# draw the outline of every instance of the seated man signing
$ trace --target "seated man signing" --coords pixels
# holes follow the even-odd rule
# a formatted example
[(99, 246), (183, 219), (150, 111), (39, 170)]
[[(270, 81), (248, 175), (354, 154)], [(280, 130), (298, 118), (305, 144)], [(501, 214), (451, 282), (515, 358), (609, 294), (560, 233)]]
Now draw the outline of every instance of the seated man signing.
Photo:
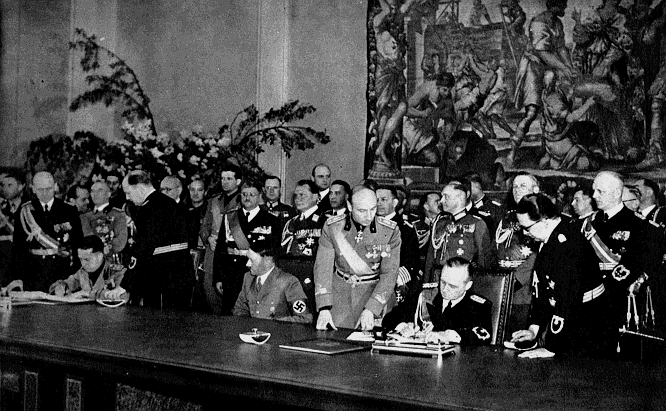
[(276, 249), (268, 244), (264, 245), (255, 245), (256, 250), (248, 249), (247, 253), (248, 261), (246, 265), (251, 270), (244, 275), (241, 291), (235, 303), (232, 314), (236, 316), (244, 316), (302, 323), (311, 323), (314, 319), (308, 308), (306, 296), (298, 279), (294, 276), (281, 270), (275, 266), (275, 257)]
[(489, 344), (491, 339), (491, 309), (492, 303), (488, 300), (469, 291), (473, 283), (473, 269), (468, 260), (460, 257), (453, 257), (446, 261), (441, 274), (438, 289), (434, 288), (424, 289), (417, 298), (401, 306), (387, 314), (384, 319), (382, 325), (386, 330), (394, 330), (403, 336), (408, 337), (420, 332), (425, 334), (426, 342), (437, 342), (468, 344)]
[(77, 248), (77, 253), (81, 263), (81, 268), (66, 279), (54, 282), (49, 288), (49, 293), (61, 296), (76, 294), (82, 297), (111, 300), (129, 300), (129, 294), (120, 285), (126, 271), (122, 266), (109, 264), (105, 261), (104, 250), (104, 245), (101, 239), (95, 235), (90, 235), (83, 238)]

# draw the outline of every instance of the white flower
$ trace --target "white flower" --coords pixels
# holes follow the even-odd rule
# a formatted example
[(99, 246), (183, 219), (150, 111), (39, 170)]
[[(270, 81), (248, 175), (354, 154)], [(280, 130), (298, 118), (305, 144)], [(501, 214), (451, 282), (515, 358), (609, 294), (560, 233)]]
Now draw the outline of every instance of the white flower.
[(167, 144), (170, 140), (169, 136), (167, 133), (163, 132), (158, 134), (157, 139), (160, 144)]
[(167, 174), (170, 175), (172, 174), (171, 168), (167, 166), (165, 168)]
[(565, 242), (567, 239), (563, 234), (559, 234), (558, 237), (558, 241), (561, 243)]
[(183, 155), (182, 153), (178, 153), (177, 158), (178, 161), (181, 162), (183, 161)]
[(181, 130), (179, 134), (182, 139), (186, 139), (189, 138), (190, 133), (189, 132), (185, 130)]
[(193, 132), (199, 134), (203, 134), (203, 126), (199, 125), (195, 125), (193, 128)]
[(154, 157), (158, 159), (164, 154), (160, 150), (155, 147), (151, 149), (150, 150), (150, 151), (153, 156)]
[(179, 170), (178, 175), (179, 176), (183, 179), (187, 178), (186, 177), (186, 176), (183, 170), (181, 170), (183, 169)]
[(200, 158), (198, 156), (194, 155), (192, 155), (189, 160), (189, 164), (190, 163), (193, 165), (197, 166), (200, 160)]
[(143, 148), (141, 144), (136, 144), (133, 146), (134, 150), (138, 152), (139, 151)]
[(203, 146), (205, 145), (204, 141), (200, 138), (196, 137), (198, 138), (194, 138), (193, 140), (197, 146)]

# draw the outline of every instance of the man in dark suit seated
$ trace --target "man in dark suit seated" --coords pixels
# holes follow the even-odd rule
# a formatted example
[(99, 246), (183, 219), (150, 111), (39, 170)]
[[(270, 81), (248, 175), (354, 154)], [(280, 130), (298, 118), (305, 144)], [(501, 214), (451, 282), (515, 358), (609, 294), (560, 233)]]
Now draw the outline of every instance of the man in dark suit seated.
[(440, 276), (439, 287), (425, 289), (415, 298), (398, 307), (386, 315), (382, 323), (383, 328), (387, 330), (395, 330), (399, 333), (406, 336), (417, 327), (422, 330), (430, 330), (426, 337), (426, 341), (467, 344), (489, 344), (491, 339), (491, 313), (492, 303), (487, 299), (469, 291), (473, 283), (474, 271), (469, 261), (460, 257), (454, 257), (446, 261)]
[(312, 323), (312, 314), (308, 308), (307, 299), (298, 279), (292, 275), (281, 270), (275, 266), (275, 255), (277, 251), (271, 244), (262, 244), (247, 250), (247, 254), (249, 271), (244, 275), (242, 288), (233, 308), (233, 315), (302, 323)]

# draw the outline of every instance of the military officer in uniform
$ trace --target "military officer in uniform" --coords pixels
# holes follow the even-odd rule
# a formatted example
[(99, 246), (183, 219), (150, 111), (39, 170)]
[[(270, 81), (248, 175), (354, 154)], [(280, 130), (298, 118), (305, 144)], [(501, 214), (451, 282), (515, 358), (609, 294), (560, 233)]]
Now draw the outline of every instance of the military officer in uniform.
[(222, 297), (221, 315), (230, 315), (242, 287), (247, 261), (247, 250), (253, 247), (259, 247), (266, 244), (279, 248), (279, 223), (277, 218), (260, 208), (259, 204), (262, 187), (259, 183), (252, 181), (245, 181), (241, 187), (241, 207), (231, 210), (224, 215), (220, 230), (218, 245), (215, 250), (213, 279), (215, 288)]
[(129, 293), (120, 285), (127, 269), (120, 265), (109, 263), (105, 261), (104, 245), (101, 239), (95, 235), (89, 235), (84, 237), (77, 247), (77, 254), (81, 263), (81, 269), (64, 280), (58, 280), (49, 287), (49, 293), (59, 296), (69, 295), (77, 293), (96, 299), (113, 300), (129, 300)]
[(427, 254), (431, 231), (432, 224), (440, 213), (441, 209), (441, 194), (437, 192), (428, 192), (421, 197), (420, 204), (422, 215), (422, 217), (415, 221), (413, 223), (419, 243), (419, 247), (421, 260), (421, 268), (423, 268)]
[(322, 330), (340, 327), (353, 329), (359, 326), (363, 330), (372, 330), (376, 319), (382, 318), (386, 310), (390, 310), (399, 268), (401, 239), (397, 223), (380, 217), (376, 217), (377, 202), (375, 192), (366, 188), (361, 188), (352, 195), (352, 215), (343, 215), (330, 218), (324, 226), (314, 267), (316, 305), (319, 312), (316, 328)]
[(67, 204), (54, 196), (56, 183), (52, 175), (48, 172), (37, 172), (33, 178), (33, 191), (35, 195), (35, 199), (22, 204), (16, 218), (16, 223), (13, 240), (13, 271), (12, 279), (22, 279), (24, 283), (24, 289), (29, 290), (48, 292), (48, 288), (54, 281), (66, 277), (80, 267), (78, 258), (74, 253), (76, 245), (82, 238), (81, 222), (76, 207)]
[(432, 323), (432, 334), (427, 337), (427, 341), (438, 342), (468, 344), (489, 344), (491, 340), (491, 313), (492, 303), (484, 297), (469, 291), (473, 283), (473, 269), (468, 261), (460, 257), (453, 257), (444, 264), (438, 287), (425, 289), (415, 298), (411, 298), (407, 303), (393, 310), (385, 316), (381, 326), (387, 330), (399, 330), (407, 323), (417, 320), (419, 329), (427, 328), (427, 323)]
[(507, 329), (510, 333), (528, 327), (529, 308), (532, 302), (532, 286), (533, 270), (538, 244), (533, 238), (524, 233), (518, 222), (516, 214), (516, 208), (521, 199), (526, 195), (535, 193), (539, 191), (539, 183), (533, 175), (526, 173), (519, 173), (513, 180), (512, 189), (509, 193), (506, 201), (507, 207), (494, 233), (494, 242), (497, 252), (499, 266), (504, 269), (513, 270), (514, 280), (511, 312)]
[(482, 179), (478, 173), (472, 173), (467, 177), (470, 182), (471, 193), (470, 197), (474, 208), (489, 215), (493, 225), (488, 227), (491, 232), (495, 232), (493, 227), (497, 227), (502, 217), (504, 207), (501, 202), (487, 198), (484, 192)]
[(277, 218), (281, 229), (296, 213), (295, 209), (291, 206), (284, 203), (280, 202), (281, 190), (281, 180), (276, 176), (267, 176), (264, 180), (263, 192), (266, 202), (261, 207)]
[(277, 251), (268, 244), (264, 244), (261, 248), (247, 250), (249, 272), (245, 274), (241, 291), (235, 303), (233, 310), (233, 316), (245, 316), (291, 322), (312, 323), (312, 315), (308, 308), (307, 299), (298, 280), (292, 275), (281, 270), (275, 266), (275, 255)]
[(420, 262), (418, 250), (418, 240), (413, 225), (405, 220), (395, 211), (399, 201), (397, 191), (394, 187), (381, 187), (376, 191), (377, 199), (377, 215), (384, 218), (395, 222), (400, 230), (401, 240), (400, 264), (398, 277), (396, 285), (396, 302), (399, 304), (419, 289), (421, 277)]
[(323, 214), (332, 209), (330, 201), (330, 195), (331, 173), (330, 168), (324, 164), (317, 164), (312, 170), (312, 179), (318, 188), (319, 190), (319, 201), (318, 205), (320, 210), (320, 214)]
[(519, 224), (524, 231), (542, 244), (534, 266), (536, 278), (534, 287), (535, 297), (530, 316), (527, 329), (517, 331), (512, 334), (512, 342), (540, 340), (540, 347), (520, 355), (529, 358), (549, 357), (554, 355), (569, 354), (588, 357), (610, 358), (615, 348), (613, 337), (617, 332), (608, 315), (609, 305), (600, 270), (591, 246), (581, 234), (578, 225), (564, 223), (557, 209), (547, 196), (540, 194), (529, 194), (521, 199), (516, 211)]
[(208, 202), (204, 218), (201, 224), (200, 236), (206, 248), (202, 267), (204, 279), (203, 280), (204, 292), (206, 299), (211, 311), (216, 314), (221, 314), (222, 308), (222, 302), (221, 297), (215, 289), (213, 278), (213, 273), (214, 257), (221, 225), (225, 215), (231, 210), (236, 209), (240, 206), (240, 195), (239, 187), (242, 181), (242, 174), (241, 169), (234, 165), (226, 162), (220, 169), (220, 182), (222, 189), (222, 193), (211, 198)]
[(187, 309), (191, 307), (192, 294), (194, 285), (194, 274), (188, 249), (188, 239), (185, 218), (173, 200), (155, 189), (148, 173), (140, 170), (129, 172), (123, 181), (123, 187), (129, 201), (136, 206), (133, 210), (133, 218), (136, 229), (134, 250), (136, 267), (124, 280), (127, 288), (131, 295), (131, 302), (145, 307)]
[(619, 327), (625, 322), (626, 314), (628, 287), (644, 272), (652, 276), (654, 266), (658, 258), (651, 253), (656, 250), (649, 247), (646, 236), (646, 228), (642, 220), (622, 204), (623, 181), (617, 173), (607, 171), (603, 171), (596, 176), (593, 183), (593, 196), (599, 210), (588, 217), (583, 224), (582, 230), (598, 257), (599, 266), (605, 278), (605, 285), (608, 292), (615, 319)]
[(480, 217), (467, 214), (465, 207), (467, 200), (465, 187), (457, 183), (449, 183), (442, 191), (442, 208), (444, 213), (439, 215), (433, 224), (428, 252), (425, 267), (423, 286), (432, 288), (431, 284), (438, 285), (442, 265), (451, 258), (457, 256), (468, 260), (479, 269), (483, 270), (491, 268), (495, 262), (495, 253), (486, 224)]
[(313, 274), (314, 262), (317, 252), (322, 229), (326, 219), (321, 215), (317, 204), (318, 198), (318, 188), (311, 180), (299, 180), (294, 191), (294, 200), (298, 213), (284, 225), (281, 238), (281, 244), (285, 255), (278, 262), (279, 267), (287, 272), (292, 274), (298, 278), (307, 297), (310, 311), (314, 313), (314, 281)]
[(12, 260), (13, 237), (16, 226), (16, 213), (24, 201), (22, 201), (23, 190), (25, 185), (24, 180), (19, 172), (15, 171), (8, 171), (0, 174), (0, 197), (2, 200), (0, 203), (0, 285), (5, 283), (5, 280), (10, 280), (10, 275)]
[(640, 179), (636, 181), (636, 186), (640, 193), (640, 197), (639, 210), (641, 214), (646, 220), (651, 221), (663, 226), (666, 225), (666, 211), (659, 204), (658, 198), (660, 193), (660, 189), (658, 184), (652, 180), (648, 179)]
[(94, 205), (94, 209), (81, 215), (81, 223), (84, 236), (92, 235), (96, 235), (103, 241), (104, 247), (104, 253), (109, 263), (116, 264), (122, 264), (120, 254), (124, 249), (127, 243), (127, 218), (123, 210), (111, 207), (109, 200), (110, 198), (110, 190), (106, 182), (100, 181), (93, 184), (91, 188), (91, 198)]

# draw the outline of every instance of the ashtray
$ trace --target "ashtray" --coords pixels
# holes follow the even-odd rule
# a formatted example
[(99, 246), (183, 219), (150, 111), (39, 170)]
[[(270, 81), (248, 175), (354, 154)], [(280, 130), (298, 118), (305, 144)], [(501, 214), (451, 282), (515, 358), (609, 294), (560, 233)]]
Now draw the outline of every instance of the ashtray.
[(253, 331), (238, 334), (240, 338), (243, 342), (259, 345), (261, 345), (268, 341), (271, 335), (271, 334), (267, 332), (260, 331), (255, 328), (251, 330)]
[(106, 307), (115, 308), (125, 304), (127, 300), (120, 299), (116, 300), (110, 299), (97, 299), (96, 302)]

